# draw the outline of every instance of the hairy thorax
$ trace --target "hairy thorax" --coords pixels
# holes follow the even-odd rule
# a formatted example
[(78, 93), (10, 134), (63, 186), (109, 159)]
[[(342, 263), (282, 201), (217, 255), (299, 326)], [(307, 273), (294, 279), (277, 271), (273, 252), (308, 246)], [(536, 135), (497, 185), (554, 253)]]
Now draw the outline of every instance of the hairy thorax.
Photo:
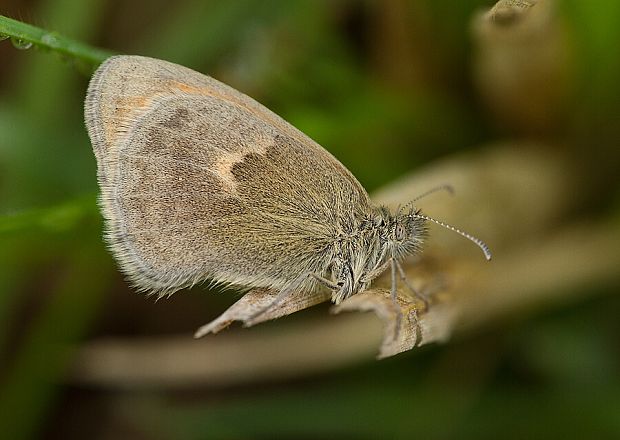
[(384, 245), (378, 230), (371, 227), (367, 217), (346, 228), (342, 228), (334, 235), (333, 252), (334, 256), (330, 266), (331, 279), (339, 288), (332, 293), (333, 302), (338, 303), (352, 295), (362, 291), (369, 287), (370, 283), (366, 276), (375, 268), (380, 265), (385, 256)]
[(352, 295), (363, 291), (369, 287), (371, 282), (387, 268), (390, 261), (394, 264), (408, 255), (418, 252), (426, 234), (425, 221), (415, 216), (420, 212), (412, 208), (408, 213), (401, 210), (394, 214), (385, 207), (374, 207), (358, 221), (354, 220), (341, 225), (334, 237), (333, 252), (334, 256), (330, 265), (331, 277), (335, 285), (332, 295), (332, 299), (336, 304)]

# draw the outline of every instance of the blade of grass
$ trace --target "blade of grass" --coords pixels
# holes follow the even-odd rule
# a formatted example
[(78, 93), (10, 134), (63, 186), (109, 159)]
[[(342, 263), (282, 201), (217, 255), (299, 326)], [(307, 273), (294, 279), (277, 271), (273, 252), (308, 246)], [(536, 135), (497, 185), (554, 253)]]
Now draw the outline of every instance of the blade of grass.
[(0, 215), (0, 235), (17, 232), (34, 228), (39, 228), (52, 231), (65, 230), (73, 228), (82, 219), (90, 214), (95, 215), (97, 212), (94, 195), (68, 201), (64, 203), (47, 208), (37, 208), (14, 214)]
[(85, 62), (94, 68), (107, 58), (114, 54), (109, 51), (93, 47), (72, 39), (66, 37), (56, 32), (51, 32), (41, 28), (0, 15), (0, 37), (9, 37), (17, 46), (25, 47), (29, 44), (40, 48), (47, 49), (72, 58)]

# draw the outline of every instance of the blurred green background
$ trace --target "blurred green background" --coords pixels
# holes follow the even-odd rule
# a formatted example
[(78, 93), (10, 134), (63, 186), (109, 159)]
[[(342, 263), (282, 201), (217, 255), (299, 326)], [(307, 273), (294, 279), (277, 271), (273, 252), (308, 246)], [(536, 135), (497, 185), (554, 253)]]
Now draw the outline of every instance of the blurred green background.
[[(144, 439), (263, 438), (620, 438), (620, 302), (617, 283), (591, 286), (599, 291), (587, 301), (504, 323), (441, 346), (431, 346), (379, 362), (375, 360), (298, 379), (241, 386), (195, 388), (191, 392), (151, 389), (118, 391), (76, 385), (65, 379), (77, 346), (97, 337), (187, 333), (223, 311), (236, 296), (208, 294), (200, 287), (158, 302), (129, 290), (101, 240), (101, 220), (96, 203), (96, 164), (83, 123), (83, 99), (88, 79), (84, 66), (43, 50), (18, 50), (5, 40), (0, 43), (0, 399), (0, 435), (4, 438), (125, 438)], [(216, 77), (260, 101), (326, 147), (352, 171), (369, 191), (437, 158), (505, 139), (534, 139), (561, 145), (582, 162), (584, 173), (591, 175), (588, 199), (579, 203), (570, 215), (618, 218), (620, 203), (618, 184), (620, 135), (620, 2), (561, 0), (556, 11), (570, 55), (565, 90), (547, 119), (517, 120), (495, 111), (475, 84), (475, 45), (471, 30), (473, 14), (494, 4), (488, 1), (218, 0), (205, 1), (3, 0), (0, 13), (115, 52), (148, 55), (179, 63)]]

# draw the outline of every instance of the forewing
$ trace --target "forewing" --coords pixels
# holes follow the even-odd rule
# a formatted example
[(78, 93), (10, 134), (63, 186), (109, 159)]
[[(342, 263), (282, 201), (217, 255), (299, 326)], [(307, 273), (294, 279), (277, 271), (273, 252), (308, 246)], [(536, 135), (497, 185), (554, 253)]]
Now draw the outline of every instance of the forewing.
[(119, 56), (107, 60), (95, 74), (89, 86), (85, 107), (86, 122), (97, 160), (102, 209), (106, 222), (106, 238), (122, 269), (136, 285), (146, 290), (165, 293), (205, 280), (258, 287), (283, 287), (304, 271), (320, 271), (329, 260), (328, 249), (343, 217), (360, 215), (368, 206), (368, 197), (359, 183), (336, 159), (302, 133), (252, 99), (213, 79), (178, 65), (143, 57)]

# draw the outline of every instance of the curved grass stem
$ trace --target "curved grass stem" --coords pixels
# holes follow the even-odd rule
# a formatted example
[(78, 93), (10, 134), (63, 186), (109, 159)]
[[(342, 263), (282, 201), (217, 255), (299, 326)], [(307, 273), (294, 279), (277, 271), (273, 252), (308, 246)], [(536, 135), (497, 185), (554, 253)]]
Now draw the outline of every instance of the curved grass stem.
[(32, 47), (48, 50), (61, 54), (63, 56), (72, 58), (86, 64), (93, 70), (103, 61), (114, 54), (109, 51), (93, 47), (75, 40), (66, 37), (56, 32), (47, 31), (47, 30), (0, 15), (0, 39), (10, 38), (14, 45), (18, 48), (26, 49)]

